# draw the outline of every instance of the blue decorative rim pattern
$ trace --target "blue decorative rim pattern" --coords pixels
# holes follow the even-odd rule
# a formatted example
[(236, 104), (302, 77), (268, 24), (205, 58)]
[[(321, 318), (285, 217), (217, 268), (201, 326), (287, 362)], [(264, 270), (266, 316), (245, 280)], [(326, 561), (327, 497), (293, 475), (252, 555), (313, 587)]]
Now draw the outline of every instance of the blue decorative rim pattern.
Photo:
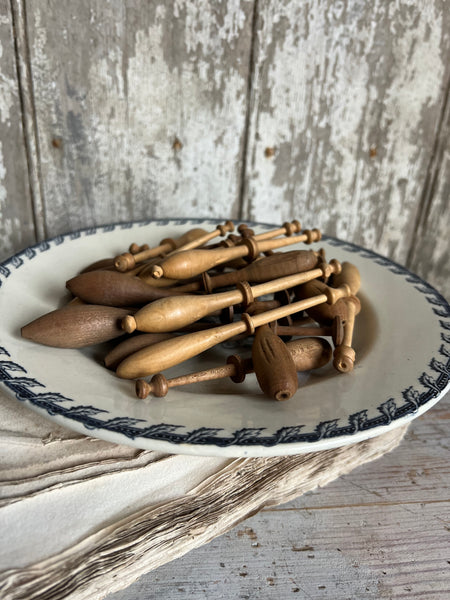
[[(72, 399), (55, 392), (47, 391), (42, 383), (33, 378), (27, 377), (26, 369), (14, 361), (6, 348), (0, 346), (0, 381), (21, 401), (29, 401), (34, 407), (47, 412), (50, 416), (58, 415), (82, 424), (88, 431), (98, 429), (120, 434), (131, 440), (139, 437), (173, 444), (210, 445), (222, 448), (230, 446), (258, 446), (269, 447), (281, 444), (311, 443), (328, 438), (346, 436), (387, 425), (409, 414), (413, 414), (442, 393), (449, 383), (450, 375), (450, 307), (446, 300), (426, 282), (403, 267), (374, 252), (335, 238), (323, 236), (323, 240), (332, 245), (371, 260), (398, 276), (403, 277), (432, 304), (432, 310), (439, 318), (442, 343), (428, 363), (429, 370), (420, 374), (417, 378), (423, 389), (419, 390), (413, 385), (402, 391), (400, 399), (389, 397), (377, 407), (379, 415), (369, 419), (367, 409), (349, 415), (347, 424), (339, 425), (339, 418), (321, 422), (310, 432), (302, 432), (304, 425), (282, 427), (272, 435), (264, 435), (265, 428), (247, 428), (239, 429), (229, 436), (219, 435), (224, 429), (203, 427), (186, 432), (180, 431), (184, 426), (166, 423), (150, 424), (145, 420), (128, 417), (100, 418), (100, 414), (108, 415), (109, 411), (88, 405), (71, 406)], [(0, 290), (12, 271), (21, 267), (26, 260), (31, 260), (39, 254), (65, 242), (101, 232), (111, 232), (117, 229), (129, 229), (154, 224), (158, 226), (206, 223), (215, 224), (222, 221), (215, 219), (153, 219), (145, 221), (122, 223), (85, 229), (58, 236), (25, 249), (0, 264)], [(270, 228), (274, 225), (260, 223), (250, 223), (250, 225)]]

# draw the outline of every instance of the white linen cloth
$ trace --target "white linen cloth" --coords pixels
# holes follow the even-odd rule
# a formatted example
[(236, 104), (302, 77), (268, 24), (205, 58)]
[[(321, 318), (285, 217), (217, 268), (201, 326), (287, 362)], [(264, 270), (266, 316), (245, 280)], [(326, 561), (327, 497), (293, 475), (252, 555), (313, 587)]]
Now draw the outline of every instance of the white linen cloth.
[(343, 448), (289, 457), (238, 459), (175, 455), (140, 450), (83, 436), (60, 427), (0, 392), (0, 597), (5, 600), (99, 599), (132, 583), (142, 574), (175, 558), (223, 533), (265, 506), (285, 502), (318, 486), (322, 486), (366, 461), (372, 460), (391, 450), (401, 441), (406, 429), (402, 427), (372, 439)]

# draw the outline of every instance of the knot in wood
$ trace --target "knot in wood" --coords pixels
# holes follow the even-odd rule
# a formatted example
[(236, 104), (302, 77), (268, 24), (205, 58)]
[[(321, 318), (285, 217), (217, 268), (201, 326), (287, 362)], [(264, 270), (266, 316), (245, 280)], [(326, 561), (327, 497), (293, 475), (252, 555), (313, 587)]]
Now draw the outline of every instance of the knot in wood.
[(253, 303), (254, 299), (252, 289), (249, 283), (245, 281), (237, 283), (236, 287), (242, 295), (242, 303), (245, 309), (246, 308)]
[(232, 364), (235, 368), (235, 373), (230, 376), (231, 380), (235, 383), (241, 383), (245, 380), (246, 372), (243, 359), (238, 355), (232, 355), (227, 358), (227, 364)]

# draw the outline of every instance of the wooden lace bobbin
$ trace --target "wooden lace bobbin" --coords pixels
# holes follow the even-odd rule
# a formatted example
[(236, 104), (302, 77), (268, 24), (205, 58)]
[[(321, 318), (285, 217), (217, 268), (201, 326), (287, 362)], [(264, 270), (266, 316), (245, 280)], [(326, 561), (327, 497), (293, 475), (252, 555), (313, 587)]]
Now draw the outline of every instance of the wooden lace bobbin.
[(237, 355), (233, 355), (227, 358), (227, 363), (228, 364), (168, 379), (161, 373), (154, 375), (149, 383), (142, 379), (136, 380), (136, 394), (139, 398), (144, 399), (151, 394), (157, 397), (162, 397), (166, 396), (170, 388), (180, 386), (230, 377), (236, 383), (244, 382), (246, 374), (253, 371), (252, 362), (250, 358), (244, 359)]
[(259, 283), (310, 270), (316, 267), (318, 263), (318, 253), (312, 250), (299, 250), (282, 253), (277, 253), (270, 256), (261, 258), (253, 262), (238, 270), (220, 274), (215, 276), (211, 276), (206, 272), (202, 274), (202, 280), (198, 280), (191, 283), (178, 287), (178, 291), (189, 292), (197, 291), (203, 289), (209, 293), (218, 288), (233, 285), (240, 281), (247, 281), (250, 283)]
[(154, 300), (177, 294), (172, 288), (157, 288), (146, 283), (137, 277), (131, 277), (116, 271), (108, 271), (93, 271), (81, 274), (70, 280), (66, 284), (67, 289), (74, 295), (89, 303), (102, 305), (119, 307), (126, 306), (142, 306)]
[(129, 337), (118, 344), (104, 357), (104, 365), (109, 369), (114, 370), (123, 359), (141, 349), (159, 342), (170, 338), (172, 334), (162, 333), (148, 333), (146, 334), (141, 334)]
[(298, 387), (298, 383), (297, 372), (294, 361), (285, 344), (273, 331), (267, 324), (260, 327), (256, 330), (252, 347), (252, 358), (254, 370), (260, 387), (264, 394), (279, 401), (287, 400), (294, 395)]
[(133, 354), (120, 363), (116, 372), (119, 377), (129, 379), (144, 377), (164, 370), (196, 356), (206, 350), (239, 334), (246, 332), (252, 334), (257, 327), (324, 302), (333, 302), (333, 296), (328, 293), (303, 300), (253, 316), (244, 313), (241, 320), (225, 325), (212, 328), (208, 330), (184, 335), (167, 340)]
[[(345, 303), (338, 302), (329, 307), (329, 305), (308, 309), (308, 315), (324, 326), (331, 326), (335, 316), (340, 316), (343, 322), (345, 321), (347, 310)], [(339, 288), (343, 289), (345, 285), (350, 291), (350, 295), (354, 295), (354, 290), (358, 291), (360, 286), (360, 275), (358, 269), (350, 263), (346, 263), (346, 278), (338, 277), (343, 272), (332, 274), (334, 284), (339, 283)], [(299, 286), (295, 289), (295, 294), (297, 298), (302, 299), (318, 293), (324, 289), (324, 283), (317, 281), (308, 282)]]
[(356, 356), (355, 351), (352, 346), (352, 341), (354, 328), (355, 318), (360, 311), (360, 302), (356, 296), (351, 296), (343, 300), (347, 306), (347, 313), (344, 325), (344, 331), (342, 343), (338, 345), (336, 345), (333, 356), (333, 365), (339, 372), (350, 372), (353, 368)]
[(53, 311), (44, 315), (24, 326), (21, 330), (22, 337), (44, 345), (62, 348), (79, 348), (101, 343), (118, 337), (124, 334), (120, 326), (121, 319), (128, 313), (129, 309), (83, 304), (78, 304)]
[(316, 229), (311, 231), (307, 230), (301, 235), (282, 238), (272, 240), (254, 241), (252, 238), (244, 239), (241, 245), (224, 249), (218, 248), (211, 250), (203, 249), (199, 249), (181, 252), (167, 258), (159, 265), (154, 266), (152, 271), (154, 278), (166, 277), (170, 279), (187, 279), (200, 274), (216, 266), (230, 261), (236, 258), (249, 256), (254, 257), (267, 250), (272, 250), (301, 242), (310, 243), (320, 240), (322, 234)]
[[(150, 394), (159, 397), (165, 396), (170, 388), (206, 381), (230, 377), (236, 384), (244, 381), (246, 374), (254, 372), (252, 359), (241, 357), (237, 355), (229, 356), (225, 365), (168, 379), (160, 373), (154, 376), (149, 383), (142, 379), (136, 380), (136, 393), (138, 397), (144, 399)], [(308, 371), (322, 367), (330, 360), (332, 353), (331, 347), (327, 341), (320, 338), (303, 338), (286, 343), (286, 345), (295, 363), (296, 371)]]
[(177, 239), (167, 238), (161, 241), (159, 246), (140, 251), (136, 253), (129, 252), (116, 256), (114, 260), (114, 264), (116, 269), (121, 272), (124, 272), (135, 267), (138, 262), (160, 256), (172, 251), (185, 244), (186, 244), (207, 234), (206, 230), (199, 228), (195, 228), (186, 232)]
[[(136, 330), (150, 332), (161, 332), (172, 331), (203, 318), (214, 311), (222, 309), (234, 304), (238, 304), (243, 302), (247, 305), (253, 302), (254, 298), (295, 286), (301, 283), (321, 276), (326, 272), (337, 272), (341, 269), (339, 261), (331, 261), (329, 265), (324, 265), (319, 268), (251, 286), (245, 282), (239, 282), (235, 290), (213, 294), (197, 296), (174, 296), (159, 299), (145, 306), (134, 315), (127, 317), (123, 320), (122, 326), (127, 333), (131, 333)], [(338, 294), (338, 290), (333, 289), (330, 293), (334, 295)]]
[[(301, 231), (301, 225), (298, 220), (294, 220), (291, 222), (285, 222), (282, 227), (277, 229), (264, 232), (256, 235), (252, 235), (253, 239), (260, 241), (270, 239), (283, 235), (290, 236)], [(244, 237), (246, 231), (250, 228), (245, 224), (240, 224), (237, 229)]]
[(136, 243), (132, 243), (129, 247), (129, 252), (134, 255), (139, 253), (150, 249), (150, 247), (148, 244), (144, 244), (140, 245)]

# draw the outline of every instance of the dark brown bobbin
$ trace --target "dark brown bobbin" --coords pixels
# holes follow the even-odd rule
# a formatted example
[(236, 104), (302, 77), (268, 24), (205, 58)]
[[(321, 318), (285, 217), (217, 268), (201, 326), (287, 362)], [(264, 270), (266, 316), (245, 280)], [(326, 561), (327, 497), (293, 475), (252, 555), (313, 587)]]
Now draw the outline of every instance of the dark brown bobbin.
[(246, 374), (248, 371), (248, 365), (246, 366), (246, 361), (238, 355), (232, 355), (227, 357), (227, 364), (232, 364), (235, 368), (235, 373), (229, 377), (235, 383), (241, 383), (245, 380)]
[(254, 296), (250, 284), (246, 281), (241, 281), (236, 284), (236, 287), (242, 295), (242, 302), (241, 302), (244, 307), (248, 307), (250, 305), (254, 302)]

